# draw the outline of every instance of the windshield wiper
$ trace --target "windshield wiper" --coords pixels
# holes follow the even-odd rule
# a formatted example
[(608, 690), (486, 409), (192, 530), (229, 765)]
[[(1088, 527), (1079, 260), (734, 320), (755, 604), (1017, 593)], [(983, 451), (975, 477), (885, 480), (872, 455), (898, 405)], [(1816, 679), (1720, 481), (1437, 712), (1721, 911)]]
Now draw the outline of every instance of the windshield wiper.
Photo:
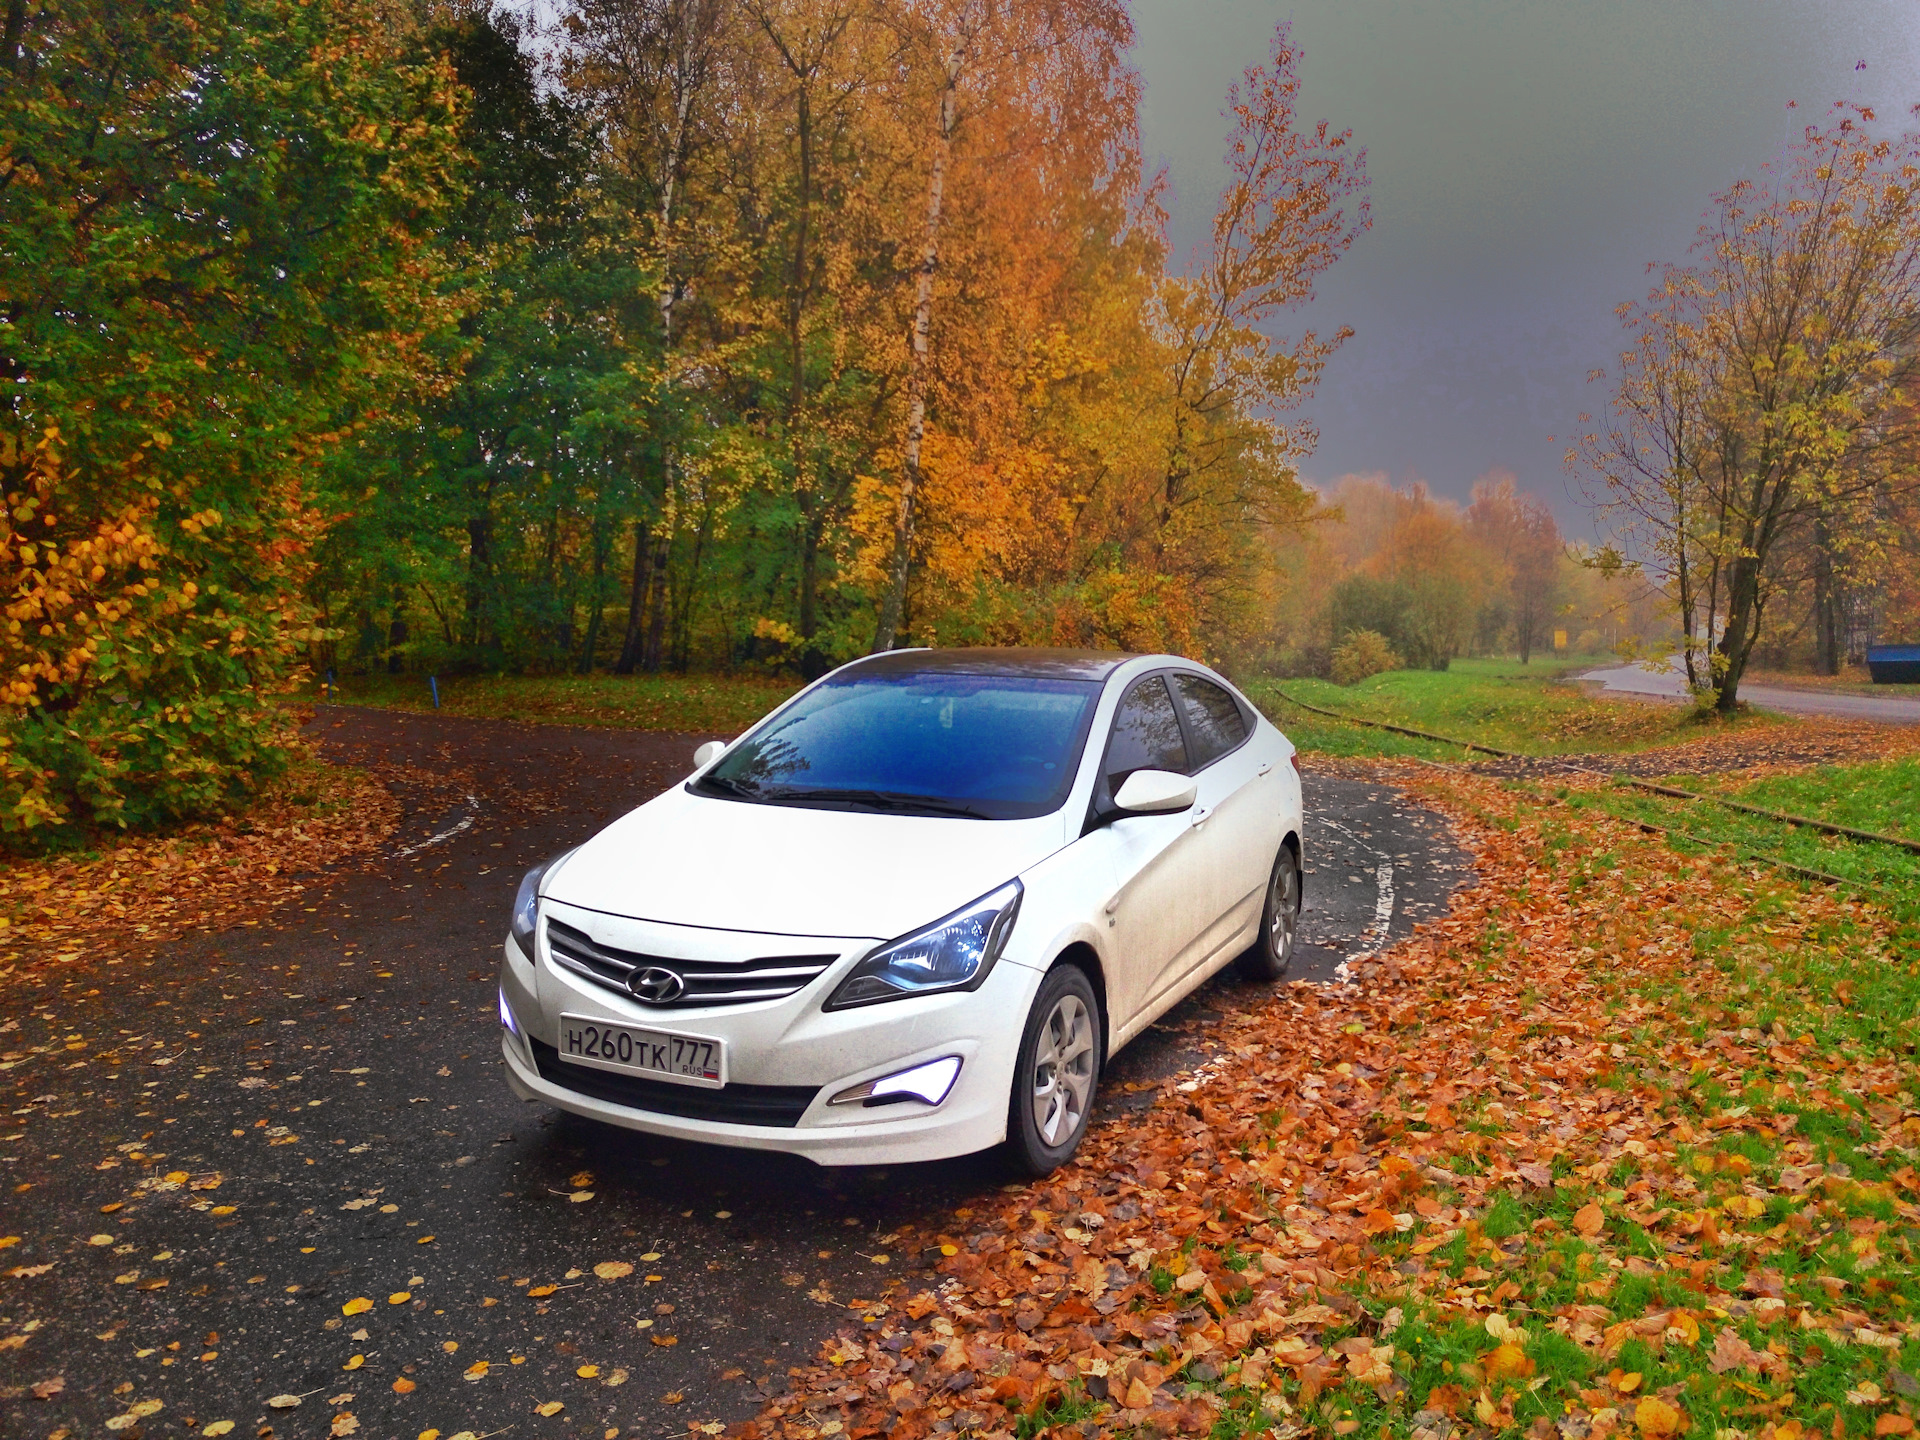
[(695, 782), (695, 788), (706, 793), (716, 793), (730, 797), (753, 801), (763, 801), (767, 796), (759, 787), (725, 776), (709, 774)]
[(837, 802), (866, 805), (883, 811), (985, 819), (994, 818), (984, 812), (962, 803), (913, 793), (859, 788), (821, 788), (817, 789), (787, 789), (771, 792), (761, 792), (756, 798), (775, 800)]

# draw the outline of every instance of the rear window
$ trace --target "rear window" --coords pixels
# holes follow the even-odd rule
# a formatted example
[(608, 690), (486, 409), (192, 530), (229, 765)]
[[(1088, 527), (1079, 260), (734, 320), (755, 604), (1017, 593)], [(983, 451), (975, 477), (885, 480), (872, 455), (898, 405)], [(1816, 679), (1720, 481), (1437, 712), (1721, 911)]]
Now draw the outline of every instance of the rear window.
[(744, 739), (692, 787), (699, 793), (745, 801), (996, 819), (1030, 818), (1060, 808), (1072, 784), (1101, 682), (1071, 679), (922, 672), (862, 678), (857, 667), (844, 679), (830, 679)]

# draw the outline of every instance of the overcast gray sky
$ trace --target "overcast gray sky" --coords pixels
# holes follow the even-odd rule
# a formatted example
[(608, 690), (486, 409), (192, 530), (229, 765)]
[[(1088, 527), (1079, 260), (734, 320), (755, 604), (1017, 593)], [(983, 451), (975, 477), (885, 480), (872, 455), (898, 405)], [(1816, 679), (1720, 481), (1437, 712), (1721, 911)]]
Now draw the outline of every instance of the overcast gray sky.
[(1133, 0), (1145, 94), (1142, 137), (1149, 166), (1165, 165), (1173, 190), (1172, 238), (1179, 258), (1204, 241), (1222, 173), (1226, 86), (1267, 48), (1275, 23), (1288, 18), (1303, 52), (1303, 118), (1351, 128), (1368, 153), (1374, 226), (1333, 269), (1301, 323), (1356, 328), (1307, 409), (1323, 435), (1303, 474), (1321, 484), (1350, 472), (1384, 472), (1398, 483), (1418, 474), (1440, 493), (1464, 498), (1476, 476), (1501, 465), (1553, 500), (1570, 530), (1588, 532), (1559, 458), (1579, 411), (1598, 408), (1606, 393), (1583, 377), (1618, 351), (1617, 303), (1645, 293), (1647, 261), (1682, 259), (1713, 192), (1770, 161), (1839, 98), (1876, 105), (1884, 121), (1901, 123), (1920, 96), (1920, 3), (1912, 0), (1196, 0)]

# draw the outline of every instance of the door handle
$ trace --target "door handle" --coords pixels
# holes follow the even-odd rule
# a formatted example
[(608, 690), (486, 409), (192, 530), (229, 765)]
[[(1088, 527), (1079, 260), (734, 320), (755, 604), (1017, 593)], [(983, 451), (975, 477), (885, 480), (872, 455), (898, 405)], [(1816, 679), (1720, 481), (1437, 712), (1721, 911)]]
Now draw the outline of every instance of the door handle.
[(1273, 767), (1270, 762), (1259, 766), (1256, 772), (1256, 777), (1263, 777), (1270, 773)]
[(1210, 808), (1196, 808), (1192, 815), (1191, 822), (1191, 828), (1198, 828), (1202, 826), (1212, 813)]

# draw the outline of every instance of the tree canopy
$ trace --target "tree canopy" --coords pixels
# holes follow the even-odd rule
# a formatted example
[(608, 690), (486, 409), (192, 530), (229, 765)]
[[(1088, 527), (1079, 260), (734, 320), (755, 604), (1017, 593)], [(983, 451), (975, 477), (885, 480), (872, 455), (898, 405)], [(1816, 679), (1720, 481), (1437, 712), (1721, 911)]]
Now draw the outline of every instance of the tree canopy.
[(1368, 226), (1364, 156), (1348, 135), (1297, 115), (1301, 55), (1284, 29), (1228, 97), (1221, 124), (1230, 178), (1207, 253), (1174, 265), (1139, 152), (1131, 24), (1121, 0), (574, 0), (540, 33), (505, 5), (249, 0), (170, 8), (140, 0), (12, 0), (0, 103), (0, 289), (11, 394), (0, 428), (8, 599), (0, 815), (16, 834), (159, 822), (228, 807), (277, 763), (273, 694), (304, 668), (531, 672), (749, 667), (809, 673), (892, 643), (1061, 642), (1234, 656), (1263, 624), (1277, 574), (1271, 538), (1313, 510), (1295, 470), (1314, 438), (1299, 409), (1343, 334), (1284, 336), (1285, 315)]

